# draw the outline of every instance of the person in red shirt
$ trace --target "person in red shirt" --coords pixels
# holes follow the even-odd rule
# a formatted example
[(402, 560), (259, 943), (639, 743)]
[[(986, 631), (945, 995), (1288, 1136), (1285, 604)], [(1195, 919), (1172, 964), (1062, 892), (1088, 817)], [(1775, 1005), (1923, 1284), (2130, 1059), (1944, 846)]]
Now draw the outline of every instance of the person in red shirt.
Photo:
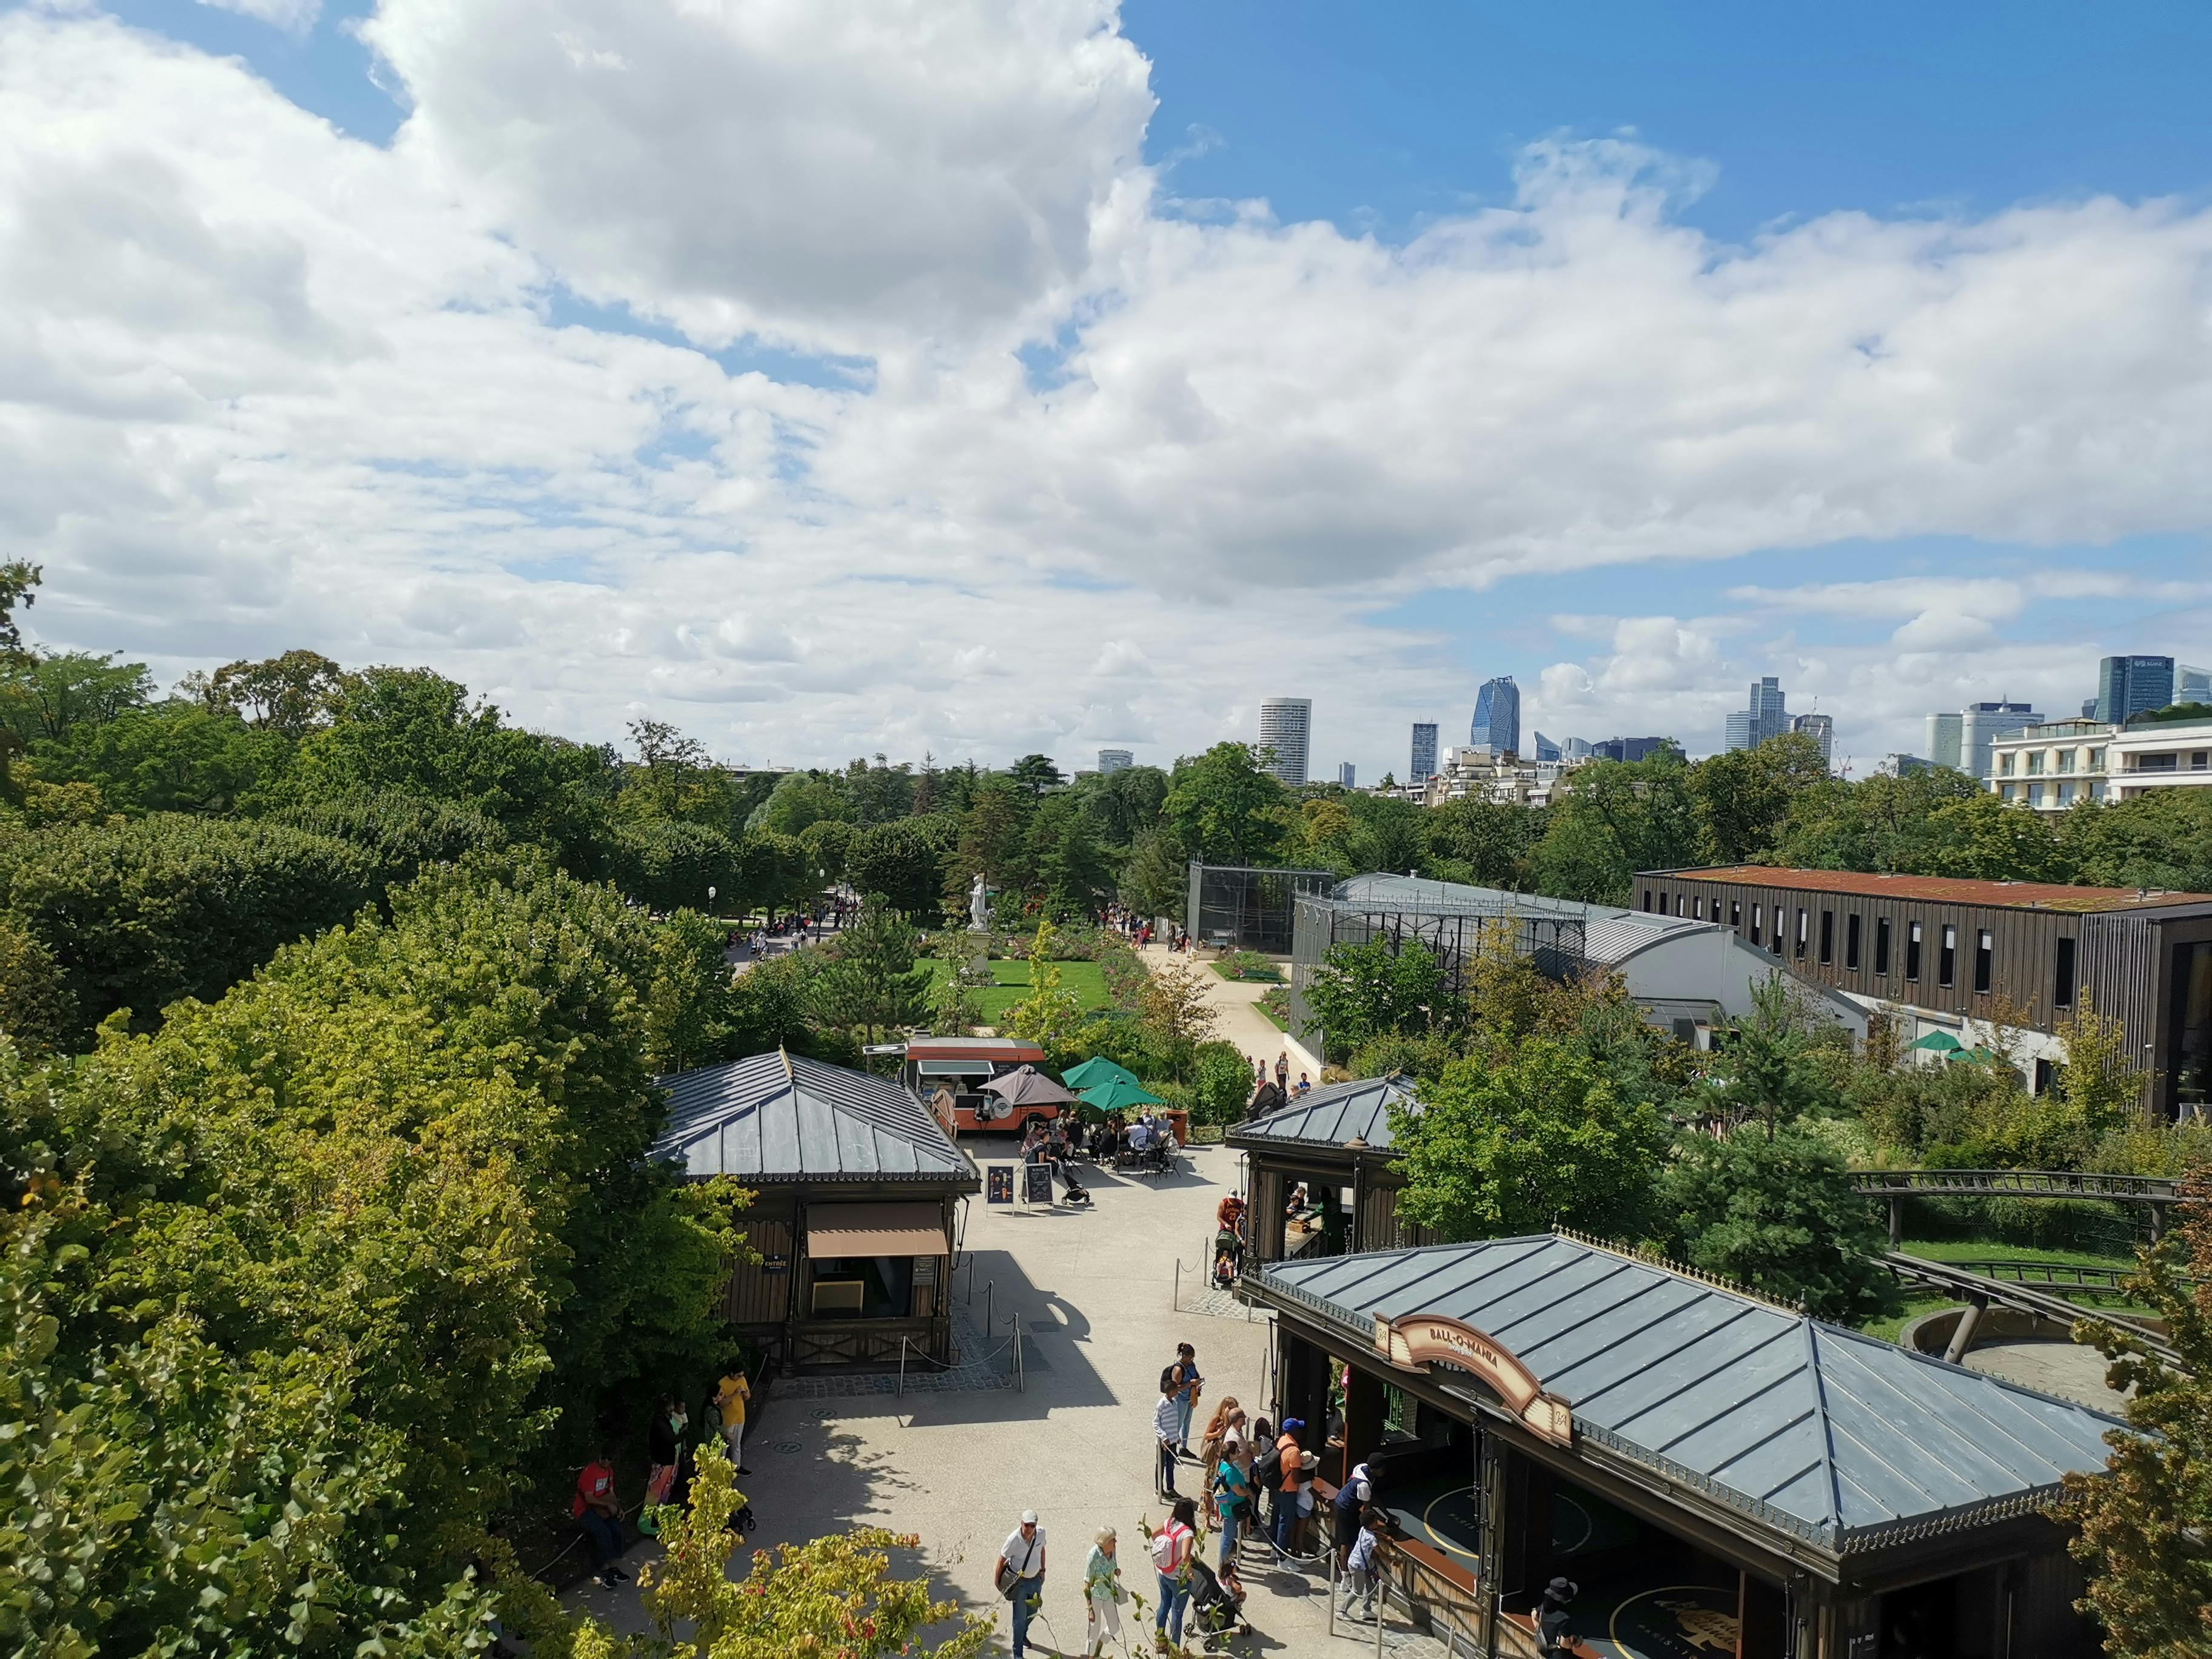
[(627, 1576), (614, 1563), (625, 1551), (621, 1509), (615, 1491), (611, 1449), (602, 1441), (579, 1474), (571, 1510), (592, 1553), (595, 1580), (604, 1589), (624, 1581)]

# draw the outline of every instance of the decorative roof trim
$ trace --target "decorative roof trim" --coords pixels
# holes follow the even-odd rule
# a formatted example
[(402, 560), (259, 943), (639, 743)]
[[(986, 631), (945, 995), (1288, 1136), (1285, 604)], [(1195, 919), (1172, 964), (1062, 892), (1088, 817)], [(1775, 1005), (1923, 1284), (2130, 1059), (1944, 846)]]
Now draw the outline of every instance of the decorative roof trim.
[(1661, 1253), (1589, 1235), (1556, 1224), (1550, 1230), (1553, 1236), (1626, 1261), (1661, 1270), (1680, 1279), (1702, 1285), (1799, 1319), (1809, 1316), (1803, 1303), (1789, 1304), (1725, 1277), (1707, 1273), (1675, 1261)]

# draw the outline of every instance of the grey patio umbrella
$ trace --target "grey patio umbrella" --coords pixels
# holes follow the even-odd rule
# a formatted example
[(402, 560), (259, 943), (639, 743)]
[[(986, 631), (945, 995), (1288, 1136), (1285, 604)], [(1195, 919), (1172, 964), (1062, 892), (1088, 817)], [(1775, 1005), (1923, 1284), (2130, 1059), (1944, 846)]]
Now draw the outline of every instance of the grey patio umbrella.
[(981, 1085), (982, 1091), (996, 1094), (1011, 1106), (1039, 1105), (1070, 1103), (1077, 1098), (1073, 1093), (1030, 1065), (1024, 1065)]

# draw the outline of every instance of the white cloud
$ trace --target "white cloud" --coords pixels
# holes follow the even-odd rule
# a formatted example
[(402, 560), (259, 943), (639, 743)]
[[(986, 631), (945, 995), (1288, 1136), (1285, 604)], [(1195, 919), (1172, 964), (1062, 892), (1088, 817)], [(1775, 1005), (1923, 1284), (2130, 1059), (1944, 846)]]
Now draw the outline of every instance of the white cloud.
[[(1433, 585), (1508, 586), (1513, 575), (1937, 532), (2047, 545), (2212, 523), (2212, 214), (2094, 199), (1958, 221), (1833, 215), (1730, 248), (1673, 216), (1699, 170), (1621, 142), (1532, 149), (1512, 202), (1437, 224), (1405, 247), (1240, 205), (1202, 222), (1158, 211), (1138, 144), (1152, 106), (1146, 65), (1103, 0), (984, 0), (857, 14), (795, 4), (389, 0), (366, 31), (415, 102), (392, 149), (356, 143), (290, 105), (244, 69), (88, 15), (0, 15), (0, 529), (50, 572), (33, 622), (52, 639), (150, 655), (162, 672), (308, 643), (348, 660), (428, 660), (544, 723), (602, 738), (649, 708), (747, 759), (1084, 750), (1117, 739), (1182, 751), (1248, 729), (1259, 696), (1319, 686), (1315, 756), (1401, 764), (1405, 722), (1472, 701), (1440, 640), (1367, 622), (1364, 605)], [(1793, 695), (1895, 732), (1925, 708), (2008, 689), (2060, 708), (2082, 657), (2002, 641), (2029, 604), (2111, 594), (2112, 579), (2064, 570), (1872, 580), (1735, 588), (1733, 615), (1638, 617), (1594, 574), (1569, 630), (1593, 653), (1537, 676), (1528, 713), (1556, 734), (1674, 730), (1701, 747), (1753, 673), (1790, 663)], [(697, 351), (551, 320), (557, 284), (720, 341), (746, 331), (872, 357), (871, 372), (831, 391), (728, 372)], [(1896, 637), (1803, 654), (1798, 617), (1873, 621)], [(1054, 339), (1064, 356), (1034, 379), (1010, 347)], [(2204, 583), (2138, 581), (2158, 604), (2202, 603)]]
[(1088, 265), (1093, 222), (1117, 189), (1144, 191), (1138, 152), (1152, 106), (1144, 59), (1118, 33), (1108, 0), (904, 0), (854, 9), (802, 0), (387, 0), (362, 33), (397, 72), (414, 105), (400, 146), (434, 162), (582, 293), (670, 319), (696, 339), (720, 343), (755, 331), (818, 349), (866, 353), (923, 337), (999, 331), (1071, 284)]
[(321, 0), (198, 0), (199, 3), (252, 17), (294, 34), (306, 34), (320, 14)]

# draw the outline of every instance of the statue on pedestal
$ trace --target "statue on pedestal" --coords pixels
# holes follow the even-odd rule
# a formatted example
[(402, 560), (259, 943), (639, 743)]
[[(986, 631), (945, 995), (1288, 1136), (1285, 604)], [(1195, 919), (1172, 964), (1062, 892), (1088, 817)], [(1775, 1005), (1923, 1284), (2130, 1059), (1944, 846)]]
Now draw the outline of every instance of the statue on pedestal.
[(971, 919), (969, 931), (977, 933), (988, 932), (988, 901), (984, 879), (980, 872), (974, 878), (969, 896), (969, 905)]

